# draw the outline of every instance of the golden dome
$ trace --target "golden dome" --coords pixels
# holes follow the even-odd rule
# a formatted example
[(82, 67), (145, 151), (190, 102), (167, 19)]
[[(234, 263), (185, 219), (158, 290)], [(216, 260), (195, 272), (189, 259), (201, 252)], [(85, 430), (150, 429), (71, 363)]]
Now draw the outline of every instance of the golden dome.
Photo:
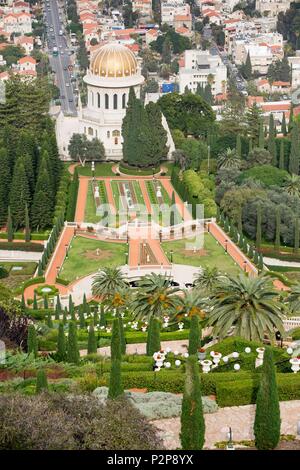
[(126, 47), (117, 43), (113, 43), (111, 44), (107, 44), (99, 48), (93, 55), (91, 60), (90, 69), (91, 73), (98, 76), (103, 77), (111, 78), (126, 77), (134, 75), (137, 73), (137, 62), (133, 53)]

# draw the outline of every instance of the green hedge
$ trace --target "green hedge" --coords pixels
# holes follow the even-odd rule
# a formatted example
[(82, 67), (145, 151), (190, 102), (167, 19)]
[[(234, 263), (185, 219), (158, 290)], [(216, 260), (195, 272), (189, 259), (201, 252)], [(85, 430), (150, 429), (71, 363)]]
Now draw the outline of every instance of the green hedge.
[[(217, 400), (218, 405), (222, 407), (231, 406), (238, 406), (256, 403), (256, 397), (259, 385), (259, 374), (257, 374), (251, 379), (241, 380), (237, 380), (230, 382), (222, 382), (218, 383), (216, 388)], [(277, 374), (277, 378), (279, 398), (280, 401), (296, 400), (300, 400), (300, 376), (296, 374), (290, 373), (288, 374)]]
[[(187, 330), (180, 331), (162, 332), (160, 334), (161, 341), (180, 340), (188, 339), (189, 335), (189, 330), (185, 329)], [(145, 343), (147, 340), (147, 333), (139, 332), (125, 332), (125, 335), (127, 344), (141, 343)], [(111, 338), (111, 333), (109, 333), (101, 332), (100, 336), (102, 337), (100, 338)]]
[(62, 285), (66, 286), (70, 284), (70, 281), (62, 278), (61, 277), (57, 277), (55, 282)]
[(147, 169), (147, 168), (130, 167), (124, 164), (125, 163), (120, 163), (119, 168), (120, 172), (121, 172), (128, 175), (134, 175), (147, 176), (158, 173), (160, 170), (160, 166), (154, 168), (154, 173), (152, 169), (152, 168)]
[(74, 221), (76, 208), (77, 199), (79, 186), (79, 181), (77, 168), (75, 168), (75, 169), (72, 181), (69, 187), (67, 209), (66, 218), (68, 222)]
[[(31, 233), (31, 240), (47, 240), (49, 236), (49, 233)], [(25, 238), (25, 234), (16, 232), (13, 236), (15, 240), (24, 240)], [(0, 232), (0, 239), (8, 240), (7, 239), (7, 233), (5, 232)]]
[(45, 277), (43, 276), (39, 276), (32, 278), (25, 281), (22, 284), (19, 288), (14, 291), (16, 295), (23, 293), (24, 290), (28, 287), (32, 285), (37, 284), (44, 283), (45, 281)]
[(17, 242), (0, 242), (0, 250), (20, 251), (33, 252), (43, 252), (44, 250), (44, 245), (39, 243), (35, 243), (29, 242), (25, 243)]
[(31, 317), (36, 320), (44, 320), (47, 314), (48, 316), (49, 312), (51, 314), (53, 314), (53, 309), (37, 309), (39, 310), (31, 309), (27, 309), (26, 311), (26, 315)]

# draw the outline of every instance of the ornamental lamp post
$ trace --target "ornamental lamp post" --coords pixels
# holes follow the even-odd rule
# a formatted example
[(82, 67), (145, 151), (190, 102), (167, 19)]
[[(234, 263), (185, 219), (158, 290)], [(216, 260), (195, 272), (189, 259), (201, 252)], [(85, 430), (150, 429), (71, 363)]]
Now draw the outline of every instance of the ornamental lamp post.
[(170, 252), (170, 260), (172, 264), (173, 262), (173, 253), (174, 253), (172, 249)]
[(243, 262), (244, 266), (244, 272), (247, 272), (247, 261), (246, 260)]
[(228, 250), (228, 241), (229, 240), (225, 239), (225, 251), (227, 254)]

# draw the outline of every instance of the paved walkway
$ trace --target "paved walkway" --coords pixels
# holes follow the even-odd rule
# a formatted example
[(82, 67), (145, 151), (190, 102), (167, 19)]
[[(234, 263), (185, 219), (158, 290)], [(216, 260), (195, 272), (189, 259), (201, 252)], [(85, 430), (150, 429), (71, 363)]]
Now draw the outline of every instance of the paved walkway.
[(14, 250), (16, 251), (6, 250), (0, 250), (0, 259), (1, 261), (30, 262), (38, 262), (42, 257), (43, 253), (41, 252), (30, 252), (20, 251)]
[[(227, 441), (229, 428), (231, 426), (233, 441), (250, 440), (254, 439), (253, 430), (253, 426), (255, 414), (255, 405), (233, 407), (221, 408), (215, 413), (209, 414), (205, 414), (205, 423), (206, 427), (205, 436), (205, 448), (212, 448), (216, 442)], [(280, 402), (281, 416), (281, 434), (288, 434), (297, 435), (297, 424), (300, 419), (300, 400)], [(172, 418), (153, 421), (153, 423), (161, 432), (162, 430), (166, 448), (170, 450), (180, 448), (179, 434), (180, 430), (180, 418)]]
[(281, 260), (267, 257), (264, 257), (264, 263), (267, 265), (276, 266), (291, 267), (300, 268), (300, 262), (296, 262), (286, 261)]
[[(176, 351), (181, 354), (187, 352), (188, 342), (187, 338), (182, 340), (172, 341), (161, 341), (161, 348), (164, 349), (170, 348), (173, 352)], [(126, 354), (131, 354), (146, 355), (146, 343), (139, 343), (135, 344), (126, 344)], [(110, 346), (106, 347), (102, 347), (97, 349), (97, 353), (105, 356), (110, 356)], [(81, 356), (85, 356), (87, 354), (87, 350), (81, 350), (80, 353)]]
[(89, 182), (89, 180), (85, 178), (79, 177), (79, 185), (77, 201), (76, 208), (75, 217), (75, 221), (79, 223), (85, 221), (85, 210), (87, 198)]

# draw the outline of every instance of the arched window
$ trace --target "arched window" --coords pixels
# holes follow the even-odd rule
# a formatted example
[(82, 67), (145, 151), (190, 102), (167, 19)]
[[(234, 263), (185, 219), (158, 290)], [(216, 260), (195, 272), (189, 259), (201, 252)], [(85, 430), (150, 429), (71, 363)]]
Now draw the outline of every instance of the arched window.
[(97, 93), (97, 103), (99, 109), (100, 107), (100, 93)]
[(91, 135), (92, 137), (93, 133), (93, 128), (89, 127), (88, 130), (88, 135)]
[(114, 140), (114, 144), (117, 145), (118, 143), (118, 137), (115, 137)]
[(106, 92), (105, 97), (105, 109), (109, 109), (109, 96)]
[(119, 130), (116, 130), (112, 131), (112, 136), (115, 137), (119, 137), (120, 135), (120, 131)]
[(110, 138), (110, 131), (107, 131), (107, 138)]
[(125, 92), (122, 96), (122, 108), (125, 109), (126, 107), (126, 96)]
[(113, 109), (118, 109), (118, 96), (119, 95), (115, 94), (113, 96)]

